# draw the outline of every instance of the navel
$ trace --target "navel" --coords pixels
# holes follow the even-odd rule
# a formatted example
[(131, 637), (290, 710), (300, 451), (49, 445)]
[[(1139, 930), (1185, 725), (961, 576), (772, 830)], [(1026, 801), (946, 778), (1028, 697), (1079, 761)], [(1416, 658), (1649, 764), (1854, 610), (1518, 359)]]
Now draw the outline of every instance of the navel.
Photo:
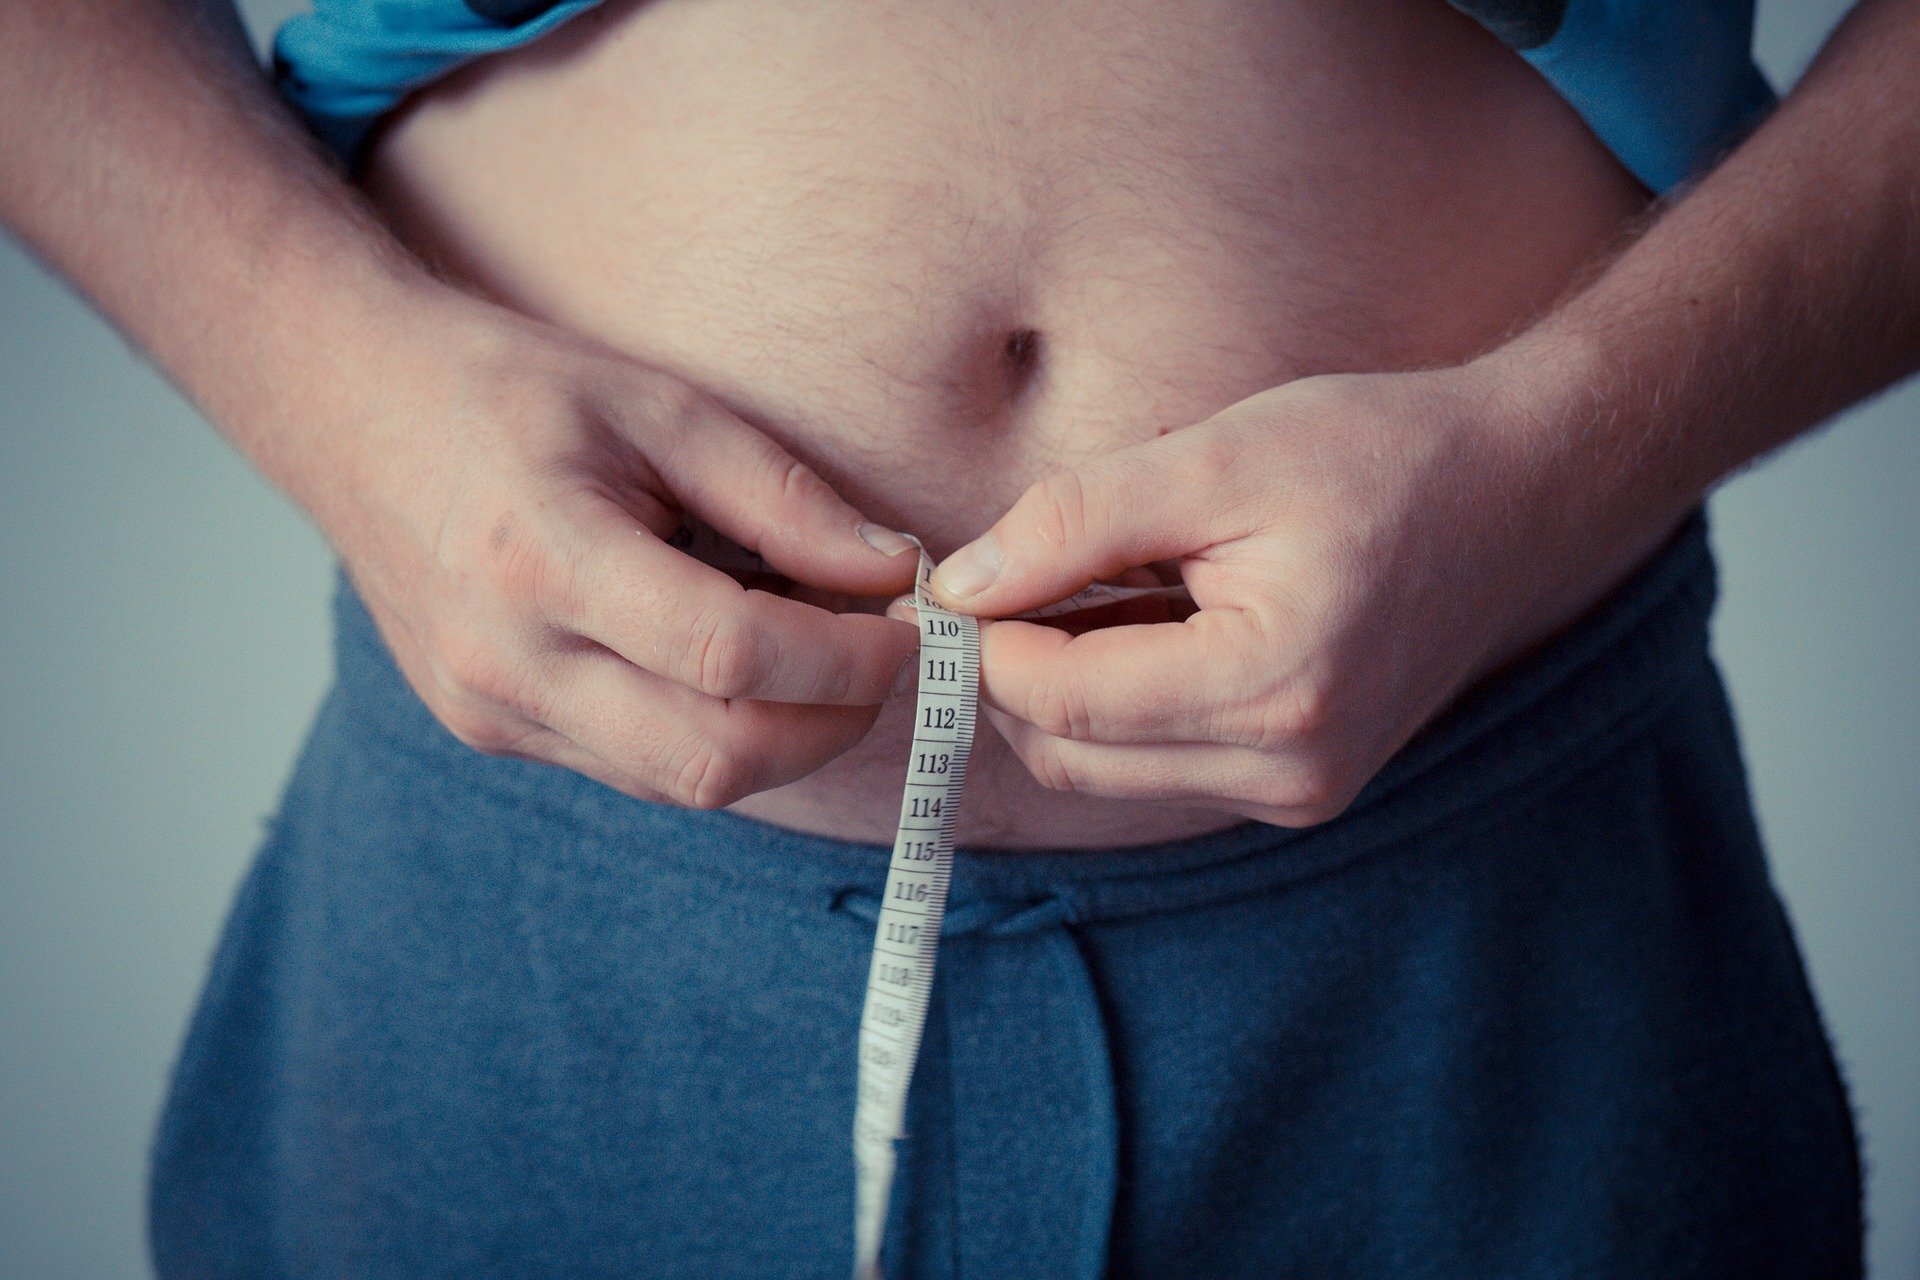
[(1004, 355), (1009, 367), (1017, 373), (1024, 374), (1036, 364), (1040, 356), (1042, 336), (1038, 330), (1024, 327), (1011, 331), (1006, 337), (1003, 347)]

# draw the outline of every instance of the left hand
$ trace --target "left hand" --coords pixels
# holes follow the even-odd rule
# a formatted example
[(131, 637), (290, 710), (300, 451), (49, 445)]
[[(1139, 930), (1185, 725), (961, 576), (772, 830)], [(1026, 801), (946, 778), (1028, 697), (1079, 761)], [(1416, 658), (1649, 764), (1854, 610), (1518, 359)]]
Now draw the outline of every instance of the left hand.
[[(1173, 560), (1200, 610), (1184, 621), (1114, 627), (1077, 634), (1020, 620), (983, 626), (982, 703), (989, 718), (1038, 780), (1052, 788), (1106, 796), (1211, 805), (1279, 825), (1306, 826), (1338, 815), (1389, 757), (1464, 688), (1577, 614), (1659, 539), (1651, 526), (1632, 536), (1601, 536), (1592, 518), (1600, 478), (1581, 471), (1486, 370), (1468, 366), (1429, 373), (1310, 376), (1251, 397), (1202, 422), (1037, 482), (987, 533), (940, 564), (931, 585), (948, 607), (989, 617), (1020, 613), (1140, 565)], [(969, 591), (968, 567), (997, 571)]]

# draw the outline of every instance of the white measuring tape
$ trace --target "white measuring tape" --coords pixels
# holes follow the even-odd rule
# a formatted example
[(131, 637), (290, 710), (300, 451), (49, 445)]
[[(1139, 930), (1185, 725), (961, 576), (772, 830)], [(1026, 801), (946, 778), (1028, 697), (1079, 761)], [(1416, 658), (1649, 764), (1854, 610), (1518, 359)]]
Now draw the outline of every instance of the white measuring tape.
[(921, 548), (914, 599), (920, 631), (915, 720), (900, 816), (879, 914), (859, 1032), (858, 1081), (854, 1127), (856, 1280), (880, 1280), (879, 1259), (895, 1165), (894, 1140), (904, 1137), (905, 1106), (931, 995), (938, 943), (949, 883), (960, 802), (977, 716), (980, 637), (976, 618), (950, 612), (933, 603), (927, 585), (933, 561)]
[[(896, 1163), (894, 1142), (903, 1137), (906, 1103), (931, 997), (939, 937), (951, 874), (960, 804), (977, 718), (980, 647), (979, 622), (972, 616), (950, 612), (933, 601), (928, 585), (934, 562), (915, 538), (919, 559), (913, 598), (920, 632), (915, 718), (900, 816), (878, 917), (859, 1032), (857, 1090), (853, 1134), (856, 1179), (854, 1280), (882, 1280), (879, 1263)], [(1096, 583), (1059, 602), (1018, 615), (1024, 620), (1060, 616), (1142, 597), (1185, 597), (1184, 586), (1124, 587)], [(673, 544), (720, 568), (769, 573), (763, 560), (701, 526), (691, 524)]]
[[(977, 716), (980, 645), (978, 620), (935, 604), (927, 585), (934, 563), (921, 547), (913, 601), (919, 620), (918, 688), (908, 770), (894, 845), (878, 918), (860, 1027), (854, 1142), (856, 1177), (854, 1280), (881, 1280), (879, 1261), (895, 1167), (894, 1141), (905, 1137), (903, 1116), (932, 991), (939, 936), (948, 892), (961, 799)], [(1059, 602), (1018, 615), (1026, 619), (1060, 616), (1136, 598), (1186, 596), (1184, 587), (1122, 587), (1096, 583)]]

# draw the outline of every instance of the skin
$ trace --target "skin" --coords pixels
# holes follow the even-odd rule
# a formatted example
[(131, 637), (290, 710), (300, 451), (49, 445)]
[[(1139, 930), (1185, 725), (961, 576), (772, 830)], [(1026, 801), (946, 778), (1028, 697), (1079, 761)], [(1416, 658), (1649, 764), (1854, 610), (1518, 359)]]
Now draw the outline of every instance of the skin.
[[(956, 555), (936, 583), (954, 606), (1002, 617), (1147, 561), (1177, 561), (1202, 610), (1183, 622), (1109, 628), (1076, 637), (1014, 621), (988, 626), (983, 674), (989, 716), (1036, 784), (1080, 800), (1175, 805), (1172, 826), (1023, 810), (1001, 836), (1191, 832), (1243, 814), (1296, 826), (1332, 818), (1396, 748), (1466, 686), (1528, 651), (1616, 584), (1721, 477), (1919, 364), (1920, 5), (1871, 0), (1858, 8), (1795, 93), (1762, 130), (1550, 308), (1526, 290), (1571, 275), (1572, 259), (1477, 313), (1482, 323), (1346, 371), (1363, 352), (1260, 362), (1108, 433), (1056, 440), (975, 470), (1029, 488), (969, 495), (977, 524), (864, 483), (857, 438), (794, 431), (717, 389), (690, 353), (658, 350), (537, 273), (496, 270), (483, 233), (406, 184), (432, 161), (430, 114), (410, 163), (403, 133), (379, 215), (330, 167), (265, 91), (229, 13), (141, 0), (0, 6), (0, 218), (116, 321), (323, 530), (341, 554), (409, 680), (441, 721), (474, 748), (568, 766), (641, 798), (754, 812), (754, 800), (835, 771), (872, 729), (914, 644), (900, 619), (821, 607), (836, 596), (887, 597), (907, 587), (912, 563), (882, 526), (908, 522), (950, 548), (990, 524), (994, 585), (961, 595)], [(664, 540), (686, 513), (755, 548), (804, 591), (752, 591), (672, 550)], [(843, 779), (765, 817), (813, 829), (872, 835), (830, 820), (852, 792)]]
[[(1545, 82), (1472, 20), (1433, 0), (1377, 0), (1301, 5), (1221, 0), (1201, 23), (1180, 7), (1130, 0), (971, 4), (961, 9), (855, 0), (792, 8), (656, 0), (598, 7), (547, 39), (471, 65), (411, 99), (368, 149), (360, 180), (403, 244), (477, 293), (705, 388), (790, 450), (858, 508), (946, 552), (988, 528), (1033, 481), (1202, 420), (1258, 391), (1319, 372), (1449, 366), (1538, 311), (1645, 206), (1648, 196)], [(1241, 820), (1222, 806), (1110, 798), (1043, 787), (996, 732), (977, 735), (959, 838), (974, 848), (1091, 848), (1179, 837)], [(791, 828), (882, 843), (890, 841), (913, 711), (906, 696), (889, 699), (862, 740), (801, 779), (735, 801), (733, 810)], [(795, 592), (838, 611), (882, 605)]]
[(1867, 3), (1850, 15), (1777, 115), (1711, 173), (1649, 220), (1635, 241), (1530, 328), (1473, 361), (1424, 373), (1306, 378), (1246, 399), (1200, 425), (1051, 476), (1029, 489), (990, 531), (940, 564), (932, 585), (944, 603), (989, 617), (1018, 612), (1140, 563), (1176, 560), (1202, 611), (1182, 622), (1108, 629), (1077, 636), (1014, 620), (983, 627), (982, 691), (989, 718), (1047, 785), (1102, 795), (1218, 802), (1249, 816), (1296, 827), (1336, 817), (1396, 749), (1462, 690), (1579, 615), (1663, 539), (1718, 481), (1843, 407), (1920, 368), (1920, 4)]
[(781, 448), (691, 384), (449, 286), (404, 249), (267, 92), (231, 10), (128, 1), (6, 7), (0, 37), (14, 42), (0, 85), (5, 166), (0, 216), (137, 341), (270, 478), (310, 512), (340, 552), (408, 679), (450, 731), (476, 750), (556, 762), (643, 798), (710, 808), (805, 774), (861, 738), (916, 643), (910, 628), (880, 617), (834, 614), (742, 586), (665, 546), (684, 511), (761, 552), (776, 569), (827, 590), (867, 595), (899, 591), (913, 579), (905, 541), (867, 521)]

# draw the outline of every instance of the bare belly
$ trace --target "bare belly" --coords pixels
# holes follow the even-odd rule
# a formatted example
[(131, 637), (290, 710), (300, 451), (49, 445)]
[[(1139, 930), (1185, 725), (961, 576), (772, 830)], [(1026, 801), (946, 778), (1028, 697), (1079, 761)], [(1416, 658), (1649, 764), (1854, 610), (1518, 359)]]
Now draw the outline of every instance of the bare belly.
[[(830, 0), (799, 6), (740, 0), (656, 0), (594, 9), (539, 43), (474, 65), (416, 97), (375, 144), (365, 183), (406, 241), (483, 292), (688, 378), (776, 437), (872, 517), (921, 535), (939, 555), (979, 533), (1046, 472), (1205, 418), (1250, 394), (1310, 373), (1399, 369), (1461, 359), (1537, 312), (1643, 203), (1647, 195), (1526, 63), (1440, 0), (1220, 0), (1204, 7), (1153, 0)], [(978, 847), (1108, 846), (1176, 838), (1236, 822), (1229, 812), (1068, 796), (1043, 790), (984, 725), (960, 839)], [(848, 839), (891, 839), (911, 712), (890, 704), (862, 745), (809, 778), (734, 806), (765, 821)]]

